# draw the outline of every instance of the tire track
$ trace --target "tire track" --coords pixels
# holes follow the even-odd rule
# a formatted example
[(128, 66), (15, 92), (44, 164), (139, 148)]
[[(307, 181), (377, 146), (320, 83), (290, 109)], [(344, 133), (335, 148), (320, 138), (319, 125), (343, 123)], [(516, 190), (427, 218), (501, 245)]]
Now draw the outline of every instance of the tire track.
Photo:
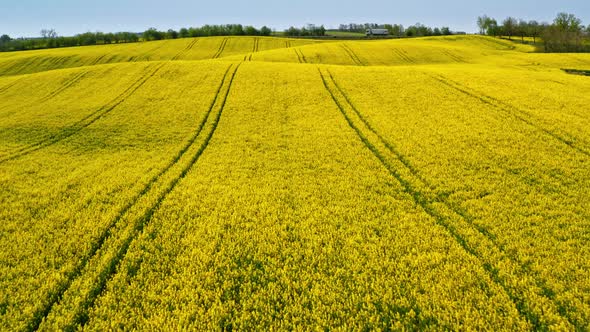
[(394, 49), (396, 48), (392, 49), (393, 53), (398, 56), (401, 60), (410, 64), (416, 64), (416, 62), (406, 54), (406, 53), (399, 49)]
[(467, 63), (464, 59), (459, 56), (455, 54), (454, 54), (448, 50), (444, 49), (441, 49), (442, 53), (450, 58), (456, 62), (461, 63)]
[(258, 37), (254, 39), (253, 51), (252, 52), (254, 53), (259, 52), (259, 43), (260, 39)]
[(189, 52), (195, 45), (198, 41), (196, 38), (188, 44), (185, 48), (175, 55), (172, 59), (173, 61), (177, 60), (182, 56)]
[(341, 44), (341, 46), (353, 61), (357, 66), (365, 66), (365, 65), (349, 46), (345, 44)]
[(57, 133), (46, 138), (41, 141), (19, 149), (7, 156), (0, 159), (0, 164), (12, 160), (25, 156), (37, 151), (54, 145), (76, 134), (94, 123), (115, 109), (140, 88), (162, 68), (165, 64), (159, 64), (155, 69), (143, 76), (118, 96), (110, 102), (96, 111), (90, 114), (68, 127), (62, 129)]
[[(570, 139), (554, 131), (545, 128), (528, 117), (540, 121), (534, 115), (526, 111), (520, 109), (514, 106), (480, 92), (477, 92), (457, 82), (451, 80), (442, 75), (433, 73), (430, 77), (431, 77), (440, 83), (457, 91), (471, 98), (491, 106), (496, 110), (501, 111), (526, 124), (562, 143), (572, 149), (590, 158), (590, 150), (578, 145), (576, 141), (580, 138)], [(566, 132), (564, 133), (571, 137), (576, 137)]]
[(293, 49), (297, 57), (298, 61), (298, 63), (303, 63), (303, 60), (302, 60), (300, 55), (297, 51), (296, 49)]
[(42, 102), (47, 101), (53, 98), (54, 98), (77, 83), (90, 73), (90, 71), (85, 71), (74, 75), (74, 77), (66, 82), (59, 88), (45, 96), (38, 101)]
[(0, 89), (0, 94), (1, 94), (10, 89), (16, 85), (21, 81), (25, 79), (25, 77), (20, 77), (22, 78), (17, 79), (10, 83), (9, 83), (1, 88)]
[[(535, 330), (546, 329), (554, 323), (569, 324), (576, 326), (568, 317), (564, 317), (562, 308), (545, 294), (546, 289), (538, 285), (538, 279), (532, 284), (526, 280), (527, 273), (518, 265), (514, 263), (492, 240), (488, 232), (483, 232), (469, 218), (449, 204), (441, 204), (441, 198), (433, 195), (426, 183), (421, 183), (419, 176), (414, 175), (412, 169), (405, 166), (403, 161), (383, 143), (383, 138), (378, 135), (370, 125), (365, 124), (362, 117), (357, 114), (358, 110), (352, 105), (344, 94), (340, 98), (336, 96), (340, 91), (330, 73), (324, 75), (320, 69), (320, 75), (325, 88), (351, 128), (365, 145), (389, 172), (402, 186), (405, 192), (411, 196), (416, 204), (429, 215), (440, 226), (471, 256), (479, 261), (483, 269), (494, 283), (501, 287), (514, 304), (519, 313), (532, 324)], [(533, 299), (527, 298), (523, 292), (523, 288), (529, 291), (534, 290), (533, 294), (527, 294)], [(326, 77), (330, 77), (330, 81), (335, 88), (331, 88)], [(543, 315), (548, 312), (547, 316)]]
[(214, 54), (213, 59), (216, 59), (220, 57), (224, 50), (226, 46), (229, 39), (228, 38), (224, 38), (221, 43), (219, 48), (215, 55)]
[(300, 64), (301, 63), (308, 63), (306, 58), (302, 51), (300, 49), (296, 48), (294, 48), (294, 50), (297, 55)]
[[(474, 228), (479, 233), (489, 241), (491, 245), (497, 249), (501, 255), (512, 261), (516, 268), (516, 272), (522, 275), (534, 276), (535, 281), (534, 285), (540, 289), (542, 294), (553, 302), (556, 306), (560, 314), (567, 319), (571, 324), (576, 325), (573, 319), (567, 313), (566, 305), (555, 298), (556, 292), (548, 285), (547, 281), (537, 275), (539, 274), (529, 269), (519, 258), (512, 256), (503, 244), (498, 243), (497, 237), (493, 234), (485, 227), (477, 224), (474, 217), (455, 203), (451, 202), (446, 195), (430, 194), (432, 201), (438, 201), (445, 205), (452, 212), (466, 221), (469, 226)], [(348, 105), (367, 129), (376, 136), (382, 145), (399, 160), (401, 168), (405, 167), (409, 173), (411, 177), (415, 177), (421, 185), (425, 186), (426, 191), (435, 191), (437, 188), (422, 176), (417, 169), (399, 150), (396, 146), (385, 139), (372, 125), (353, 103), (348, 95), (339, 85), (329, 70), (326, 70), (330, 79), (336, 90), (344, 99)]]
[[(105, 229), (88, 253), (81, 259), (80, 263), (72, 272), (67, 275), (66, 279), (50, 297), (47, 305), (37, 311), (29, 325), (29, 330), (38, 330), (43, 322), (56, 307), (60, 305), (67, 291), (73, 287), (76, 280), (84, 277), (83, 271), (89, 268), (89, 264), (96, 263), (100, 272), (96, 275), (90, 276), (94, 288), (85, 291), (86, 295), (82, 302), (74, 304), (74, 313), (70, 312), (73, 320), (67, 323), (66, 329), (75, 329), (75, 326), (84, 325), (87, 320), (88, 312), (93, 306), (95, 301), (105, 289), (107, 283), (114, 274), (132, 242), (149, 222), (167, 196), (186, 175), (190, 171), (206, 148), (213, 135), (218, 124), (236, 74), (239, 68), (238, 64), (230, 75), (231, 64), (226, 70), (207, 111), (199, 123), (195, 131), (186, 143), (166, 166), (158, 174), (154, 175), (138, 194), (125, 206), (121, 210)], [(123, 223), (123, 229), (118, 230), (124, 234), (119, 236), (117, 232), (117, 226), (132, 213), (132, 209), (138, 205), (142, 200), (148, 200), (151, 193), (158, 191), (158, 187), (163, 190), (157, 197), (156, 201), (136, 219), (129, 223)], [(108, 259), (110, 252), (113, 257), (105, 264), (99, 257), (104, 250), (108, 251), (103, 258)], [(211, 120), (215, 107), (218, 103), (220, 107), (213, 120)], [(206, 136), (203, 131), (208, 123), (212, 126)], [(173, 175), (171, 182), (166, 185), (166, 178), (169, 174)], [(202, 145), (197, 146), (197, 141), (205, 135)], [(227, 90), (222, 93), (222, 89), (228, 80)], [(189, 158), (188, 152), (197, 149)], [(182, 163), (188, 159), (188, 164), (182, 167)], [(110, 244), (115, 248), (106, 248)], [(181, 171), (175, 176), (174, 171)], [(122, 242), (120, 246), (116, 246), (118, 242)], [(130, 231), (124, 232), (130, 226)]]
[(100, 56), (90, 63), (89, 66), (93, 66), (98, 64), (100, 61), (106, 57), (106, 54), (104, 54)]

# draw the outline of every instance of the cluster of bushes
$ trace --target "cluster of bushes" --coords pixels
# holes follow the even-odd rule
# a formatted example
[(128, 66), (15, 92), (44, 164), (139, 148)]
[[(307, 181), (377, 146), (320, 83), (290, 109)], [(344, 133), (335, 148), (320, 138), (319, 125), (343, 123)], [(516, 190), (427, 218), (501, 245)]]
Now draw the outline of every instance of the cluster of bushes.
[(388, 29), (390, 36), (401, 37), (413, 37), (432, 36), (453, 35), (449, 27), (436, 27), (432, 28), (419, 23), (405, 28), (400, 24), (381, 24), (371, 23), (359, 24), (351, 23), (349, 24), (341, 24), (338, 30), (342, 32), (351, 32), (364, 33), (368, 29)]
[(584, 27), (581, 20), (572, 14), (563, 13), (559, 13), (551, 24), (544, 22), (540, 23), (534, 20), (528, 21), (512, 17), (508, 17), (499, 23), (496, 19), (485, 16), (478, 17), (477, 22), (481, 34), (492, 36), (503, 36), (511, 39), (514, 37), (520, 38), (523, 43), (527, 37), (532, 38), (535, 45), (538, 38), (542, 39), (542, 47), (545, 52), (590, 52), (590, 26)]

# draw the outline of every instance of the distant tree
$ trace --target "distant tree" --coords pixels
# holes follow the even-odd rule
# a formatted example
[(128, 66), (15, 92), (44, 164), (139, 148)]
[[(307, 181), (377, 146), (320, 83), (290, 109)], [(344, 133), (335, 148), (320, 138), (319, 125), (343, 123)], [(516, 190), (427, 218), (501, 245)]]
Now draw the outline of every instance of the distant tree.
[(403, 25), (399, 24), (394, 24), (390, 32), (391, 36), (402, 37), (404, 33), (404, 29)]
[(496, 20), (492, 18), (491, 18), (488, 23), (487, 35), (491, 36), (495, 37), (501, 34), (500, 29)]
[(529, 26), (527, 21), (521, 20), (520, 21), (519, 19), (518, 24), (515, 29), (515, 31), (521, 38), (521, 42), (523, 43), (525, 42), (524, 39), (526, 36), (530, 36)]
[(490, 18), (486, 15), (482, 15), (484, 16), (479, 16), (477, 19), (477, 26), (478, 24), (480, 34), (483, 35), (487, 33), (488, 25)]
[(581, 20), (572, 14), (564, 13), (559, 13), (554, 21), (554, 25), (558, 28), (563, 31), (572, 32), (574, 33), (581, 32), (582, 29)]
[(441, 29), (441, 33), (444, 35), (452, 35), (452, 33), (449, 27), (442, 27)]
[(55, 30), (53, 29), (42, 29), (41, 32), (41, 37), (44, 39), (52, 39), (57, 38), (57, 34)]
[(433, 29), (433, 35), (436, 36), (441, 36), (442, 34), (441, 30), (437, 27)]
[(517, 28), (518, 23), (516, 19), (512, 17), (507, 17), (503, 22), (503, 33), (507, 35), (509, 38), (510, 41), (512, 37), (515, 33)]
[(229, 32), (230, 35), (237, 36), (244, 35), (244, 29), (242, 25), (240, 24), (236, 24), (234, 25), (230, 25), (229, 28), (230, 31)]
[(166, 39), (177, 39), (179, 37), (179, 33), (176, 31), (172, 29), (169, 29), (166, 33)]
[(4, 44), (10, 42), (12, 40), (11, 37), (5, 34), (4, 33), (1, 37), (0, 35), (0, 43)]
[(106, 33), (103, 38), (104, 42), (104, 44), (112, 44), (115, 40), (116, 39), (114, 34), (112, 33)]
[(182, 38), (186, 38), (190, 37), (189, 30), (186, 28), (181, 28), (179, 31), (179, 37)]
[(161, 32), (154, 28), (147, 29), (142, 35), (144, 39), (144, 40), (149, 41), (156, 40), (160, 40), (164, 39), (164, 33)]
[(244, 31), (245, 35), (252, 36), (260, 35), (259, 34), (259, 32), (255, 27), (251, 26), (246, 26), (245, 28), (244, 26)]
[(544, 29), (542, 34), (544, 46), (546, 52), (577, 52), (585, 50), (588, 50), (587, 46), (584, 46), (581, 20), (576, 17), (572, 14), (563, 13), (559, 13), (552, 24)]
[(272, 32), (270, 28), (266, 26), (263, 26), (260, 30), (260, 35), (265, 36), (270, 36)]
[(534, 20), (532, 20), (528, 22), (528, 26), (529, 36), (533, 38), (533, 43), (536, 44), (536, 40), (539, 36), (541, 33), (543, 26)]

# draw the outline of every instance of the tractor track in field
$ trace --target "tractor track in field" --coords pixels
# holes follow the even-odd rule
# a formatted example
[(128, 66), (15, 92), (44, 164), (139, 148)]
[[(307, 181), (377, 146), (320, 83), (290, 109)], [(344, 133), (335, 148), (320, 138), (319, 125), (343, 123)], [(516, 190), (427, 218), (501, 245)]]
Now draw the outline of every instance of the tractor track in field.
[(99, 64), (100, 61), (106, 57), (106, 54), (104, 54), (100, 56), (93, 60), (89, 65), (89, 66), (93, 66)]
[[(240, 66), (230, 65), (225, 72), (212, 101), (207, 111), (199, 123), (194, 133), (169, 163), (158, 174), (154, 175), (137, 195), (127, 204), (121, 210), (105, 229), (91, 249), (81, 260), (77, 267), (67, 275), (66, 280), (49, 298), (48, 304), (36, 312), (27, 329), (31, 331), (38, 330), (43, 322), (49, 315), (54, 307), (59, 305), (67, 291), (72, 287), (74, 281), (84, 276), (83, 271), (99, 254), (104, 248), (107, 241), (112, 238), (117, 238), (116, 229), (119, 223), (139, 201), (153, 191), (159, 180), (172, 170), (177, 165), (182, 166), (181, 159), (186, 156), (188, 151), (197, 147), (196, 143), (198, 139), (204, 137), (201, 144), (188, 160), (188, 164), (182, 167), (179, 174), (174, 176), (172, 180), (168, 183), (147, 210), (129, 226), (131, 230), (128, 236), (121, 239), (121, 245), (112, 249), (114, 257), (106, 263), (106, 266), (99, 266), (100, 272), (93, 282), (94, 288), (86, 292), (83, 302), (74, 308), (73, 321), (68, 322), (66, 329), (75, 329), (86, 324), (89, 310), (94, 306), (96, 300), (104, 291), (108, 282), (117, 271), (120, 263), (125, 256), (131, 244), (141, 233), (166, 198), (193, 167), (207, 147), (217, 128), (237, 72)], [(211, 127), (207, 134), (203, 132), (208, 122)], [(217, 104), (219, 110), (213, 115)], [(124, 227), (122, 236), (127, 234)], [(227, 81), (227, 89), (223, 91)]]
[[(468, 87), (439, 74), (431, 74), (430, 76), (438, 82), (482, 103), (492, 106), (496, 110), (501, 111), (526, 124), (562, 143), (572, 149), (590, 158), (590, 150), (580, 146), (575, 142), (578, 140), (584, 141), (578, 138), (570, 139), (554, 131), (548, 129), (539, 124), (539, 120), (537, 117), (530, 113), (498, 99), (477, 91), (475, 91)], [(564, 133), (571, 137), (576, 137), (566, 132)]]
[(416, 64), (416, 62), (411, 58), (402, 50), (394, 48), (393, 50), (392, 48), (393, 53), (398, 56), (401, 60), (410, 64)]
[[(479, 261), (482, 268), (489, 276), (491, 281), (499, 285), (514, 304), (520, 315), (532, 324), (535, 329), (546, 329), (550, 323), (543, 321), (540, 313), (530, 307), (531, 302), (542, 300), (546, 304), (550, 304), (554, 315), (564, 319), (564, 323), (576, 326), (576, 322), (568, 315), (564, 306), (556, 301), (553, 291), (548, 287), (544, 281), (534, 278), (531, 287), (536, 289), (534, 299), (528, 300), (518, 292), (518, 287), (510, 285), (509, 281), (503, 278), (499, 266), (510, 266), (506, 274), (515, 273), (522, 277), (530, 274), (518, 260), (508, 254), (503, 246), (497, 244), (494, 235), (481, 226), (475, 224), (473, 218), (443, 197), (436, 196), (428, 192), (430, 186), (402, 154), (381, 136), (351, 102), (347, 95), (340, 88), (328, 70), (326, 75), (320, 70), (320, 75), (325, 88), (352, 130), (356, 133), (362, 142), (401, 185), (406, 193), (410, 195), (418, 206), (430, 216), (440, 226), (447, 231), (466, 253)], [(487, 252), (493, 255), (491, 259), (477, 249), (486, 245)], [(389, 161), (388, 157), (398, 164), (398, 169)], [(463, 232), (456, 222), (464, 225)], [(444, 205), (443, 210), (437, 206), (441, 203)], [(420, 184), (427, 189), (419, 189)], [(329, 79), (334, 87), (330, 88)], [(352, 109), (353, 116), (347, 109)], [(352, 120), (355, 115), (359, 120)], [(377, 147), (381, 144), (385, 149)], [(343, 96), (337, 98), (338, 93)], [(371, 140), (370, 136), (377, 137)], [(360, 126), (354, 123), (360, 122)]]
[[(536, 271), (531, 270), (517, 257), (509, 253), (505, 245), (498, 243), (496, 236), (483, 226), (477, 225), (475, 221), (476, 218), (455, 203), (451, 202), (446, 196), (436, 195), (432, 200), (439, 201), (455, 214), (464, 220), (474, 229), (484, 237), (504, 256), (515, 264), (519, 274), (525, 274), (534, 277), (536, 286), (540, 289), (543, 295), (554, 303), (562, 317), (565, 317), (571, 324), (576, 325), (574, 321), (567, 314), (566, 306), (555, 298), (555, 291), (548, 286), (547, 281), (540, 277)], [(358, 109), (344, 90), (339, 85), (330, 72), (326, 70), (333, 84), (337, 90), (344, 98), (346, 102), (368, 130), (376, 136), (383, 146), (400, 161), (400, 162), (409, 172), (414, 177), (428, 189), (435, 190), (436, 186), (420, 175), (417, 169), (399, 150), (396, 146), (385, 139)]]
[(122, 93), (110, 102), (73, 124), (60, 130), (59, 132), (36, 143), (23, 147), (0, 159), (0, 164), (12, 160), (22, 157), (42, 149), (49, 147), (66, 139), (76, 134), (91, 125), (111, 112), (137, 91), (165, 65), (160, 63), (154, 70), (143, 75)]
[(85, 76), (89, 74), (89, 71), (84, 71), (77, 74), (73, 77), (67, 81), (59, 88), (45, 96), (40, 99), (40, 103), (41, 102), (47, 101), (57, 96), (77, 83), (82, 80)]
[(179, 59), (180, 57), (189, 52), (197, 44), (198, 40), (198, 39), (195, 38), (182, 50), (174, 56), (171, 60), (175, 61)]
[(341, 46), (348, 55), (357, 66), (365, 66), (365, 65), (351, 48), (346, 44), (341, 44)]
[(25, 78), (24, 77), (20, 77), (22, 78), (17, 79), (10, 83), (9, 83), (1, 88), (0, 89), (0, 94), (5, 92), (6, 91), (10, 89), (16, 85), (21, 81)]
[(259, 38), (255, 38), (254, 41), (253, 50), (252, 52), (254, 53), (259, 52), (259, 44), (260, 40)]
[(216, 53), (214, 54), (213, 59), (218, 59), (221, 55), (225, 49), (226, 46), (229, 40), (229, 38), (224, 38), (221, 43)]
[(447, 56), (453, 60), (458, 63), (468, 63), (463, 58), (457, 55), (452, 53), (451, 51), (444, 49), (442, 49), (442, 53)]
[[(86, 76), (91, 71), (85, 71), (83, 72), (77, 73), (71, 78), (67, 80), (58, 88), (37, 100), (24, 104), (28, 107), (40, 102), (45, 102), (54, 98), (69, 88), (76, 84)], [(2, 111), (8, 108), (10, 106), (0, 107)]]
[(301, 50), (297, 48), (293, 48), (297, 56), (299, 63), (308, 63), (306, 58), (302, 51)]

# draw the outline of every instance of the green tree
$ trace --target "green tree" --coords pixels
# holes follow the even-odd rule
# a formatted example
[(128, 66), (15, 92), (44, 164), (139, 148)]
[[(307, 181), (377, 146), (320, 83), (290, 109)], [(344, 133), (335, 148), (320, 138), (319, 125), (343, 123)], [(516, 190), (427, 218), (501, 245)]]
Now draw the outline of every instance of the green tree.
[(532, 20), (528, 22), (529, 31), (530, 35), (533, 39), (533, 43), (536, 44), (536, 40), (539, 36), (541, 33), (543, 26), (534, 20)]
[(519, 20), (518, 24), (516, 27), (516, 33), (521, 37), (521, 41), (522, 43), (526, 42), (524, 40), (525, 37), (530, 35), (528, 22), (527, 22), (523, 20)]
[(143, 38), (145, 41), (160, 40), (164, 39), (164, 34), (156, 29), (155, 28), (151, 28), (147, 30), (142, 34)]
[(179, 37), (181, 38), (185, 38), (190, 37), (189, 30), (186, 28), (181, 28), (179, 32)]
[(503, 22), (503, 33), (507, 35), (509, 38), (510, 41), (512, 37), (515, 33), (517, 28), (518, 23), (516, 19), (512, 17), (507, 17)]
[(570, 32), (574, 33), (581, 32), (582, 30), (581, 20), (573, 14), (563, 13), (563, 12), (558, 14), (554, 21), (555, 26), (562, 31)]
[(500, 35), (500, 28), (496, 20), (494, 19), (490, 19), (490, 20), (488, 23), (487, 35), (495, 37), (499, 35)]
[(480, 30), (480, 34), (483, 35), (487, 33), (488, 25), (490, 18), (486, 15), (482, 15), (484, 16), (479, 16), (477, 19), (477, 24)]
[(179, 33), (176, 31), (172, 29), (169, 29), (166, 34), (166, 39), (177, 39), (179, 37)]
[(270, 36), (272, 32), (272, 31), (269, 27), (265, 26), (263, 26), (260, 30), (260, 34), (263, 36)]
[(255, 27), (251, 26), (246, 26), (245, 28), (244, 26), (244, 31), (245, 35), (252, 36), (260, 35), (259, 34), (259, 32)]

